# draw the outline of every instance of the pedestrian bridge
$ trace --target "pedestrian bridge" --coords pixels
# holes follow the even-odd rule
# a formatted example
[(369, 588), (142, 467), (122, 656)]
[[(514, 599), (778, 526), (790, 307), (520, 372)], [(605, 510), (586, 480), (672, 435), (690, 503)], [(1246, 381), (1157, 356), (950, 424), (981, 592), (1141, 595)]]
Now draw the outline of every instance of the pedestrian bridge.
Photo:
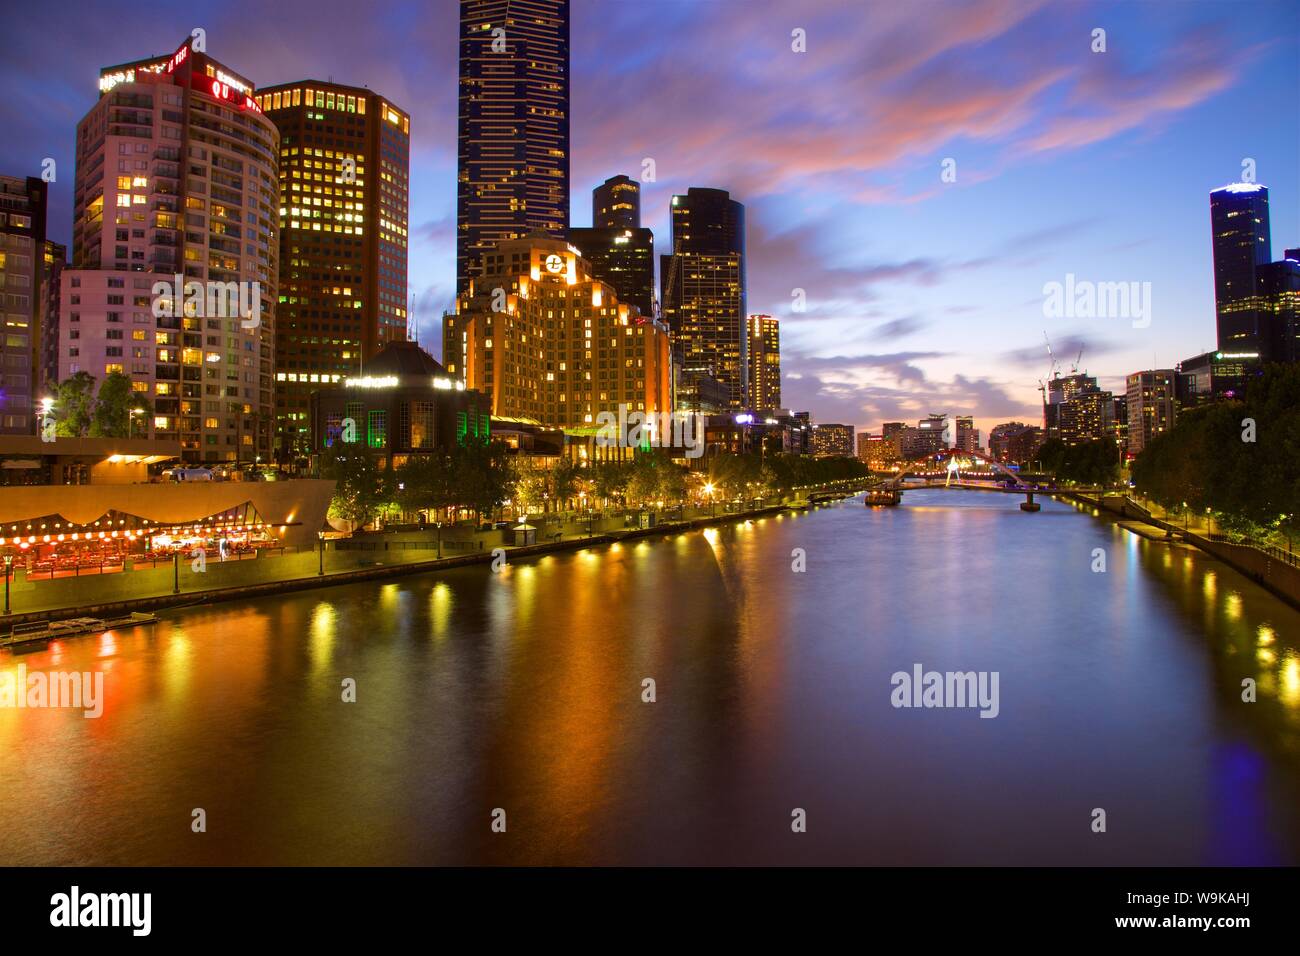
[(869, 488), (867, 504), (896, 504), (904, 491), (910, 488), (942, 488), (986, 491), (1024, 495), (1026, 500), (1021, 506), (1025, 511), (1037, 511), (1040, 507), (1034, 500), (1035, 493), (1042, 491), (1038, 485), (1028, 482), (1004, 464), (982, 453), (947, 449), (937, 453), (927, 455), (904, 464), (898, 472), (877, 482)]

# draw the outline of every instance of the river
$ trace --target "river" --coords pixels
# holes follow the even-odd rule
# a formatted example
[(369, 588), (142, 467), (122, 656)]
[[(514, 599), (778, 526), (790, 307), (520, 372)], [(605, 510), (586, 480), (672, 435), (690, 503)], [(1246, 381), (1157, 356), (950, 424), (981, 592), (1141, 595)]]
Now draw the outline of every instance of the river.
[[(1203, 552), (1142, 539), (1070, 505), (1045, 499), (1040, 514), (1021, 513), (1014, 495), (938, 490), (909, 491), (898, 508), (864, 509), (860, 498), (801, 513), (541, 557), (492, 572), (488, 565), (167, 612), (151, 627), (68, 641), (17, 657), (0, 651), (0, 672), (103, 671), (105, 711), (97, 720), (70, 709), (0, 709), (0, 864), (1298, 864), (1300, 851), (1300, 613)], [(892, 674), (922, 670), (997, 673), (996, 717), (971, 707), (894, 707)], [(1244, 678), (1256, 681), (1258, 700), (1242, 701)], [(356, 702), (344, 702), (344, 680), (355, 680)]]

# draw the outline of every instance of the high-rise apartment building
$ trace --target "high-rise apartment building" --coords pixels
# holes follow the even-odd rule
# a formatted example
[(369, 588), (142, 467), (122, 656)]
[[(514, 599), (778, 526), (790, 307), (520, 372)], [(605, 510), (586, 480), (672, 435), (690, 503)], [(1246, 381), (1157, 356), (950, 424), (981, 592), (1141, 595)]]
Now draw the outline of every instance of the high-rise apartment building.
[(979, 430), (974, 427), (973, 416), (957, 416), (956, 421), (956, 436), (954, 444), (954, 449), (967, 453), (973, 453), (979, 451)]
[(746, 323), (748, 378), (747, 408), (754, 411), (772, 411), (781, 407), (781, 386), (779, 320), (769, 315), (757, 314), (748, 316)]
[(1135, 456), (1158, 435), (1170, 429), (1174, 423), (1176, 412), (1176, 387), (1177, 375), (1173, 369), (1139, 371), (1127, 376), (1126, 402), (1127, 408), (1127, 448), (1129, 456)]
[(62, 273), (67, 264), (67, 247), (46, 238), (44, 245), (43, 316), (40, 327), (40, 338), (36, 386), (41, 397), (52, 396), (58, 380), (58, 359), (59, 331)]
[(367, 89), (309, 80), (261, 89), (254, 99), (279, 129), (280, 302), (276, 314), (275, 390), (276, 454), (283, 462), (306, 456), (311, 450), (310, 394), (318, 388), (364, 372), (364, 362), (389, 342), (406, 340), (409, 317), (407, 300), (410, 122), (408, 114), (377, 93)]
[(621, 302), (632, 304), (645, 316), (655, 316), (654, 273), (654, 238), (652, 230), (640, 227), (639, 185), (626, 176), (616, 176), (593, 190), (593, 226), (589, 228), (569, 228), (568, 237), (588, 262), (594, 276), (611, 285), (616, 291)]
[(180, 443), (185, 461), (251, 460), (270, 456), (273, 417), (273, 362), (279, 250), (278, 132), (256, 101), (252, 82), (192, 46), (188, 38), (174, 53), (103, 69), (99, 79), (99, 99), (77, 126), (72, 263), (62, 276), (58, 356), (59, 379), (83, 370), (98, 379), (115, 370), (127, 375), (152, 404), (151, 434)]
[(747, 368), (745, 237), (744, 207), (723, 190), (691, 187), (685, 195), (674, 195), (671, 208), (672, 252), (661, 257), (662, 312), (672, 331), (681, 366), (705, 368), (728, 388), (730, 407), (740, 410), (747, 401)]
[(457, 295), (464, 295), (484, 253), (501, 241), (520, 238), (539, 228), (557, 238), (565, 237), (569, 221), (569, 34), (569, 0), (461, 0), (459, 54), (457, 243)]
[(483, 275), (472, 280), (467, 294), (457, 299), (457, 313), (444, 316), (443, 364), (450, 374), (490, 397), (493, 415), (531, 419), (551, 427), (582, 428), (596, 424), (599, 412), (617, 413), (621, 404), (629, 411), (664, 413), (671, 411), (671, 367), (667, 327), (619, 300), (613, 287), (593, 275), (589, 266), (573, 246), (539, 232), (523, 239), (503, 241), (483, 257)]
[(1268, 188), (1256, 183), (1237, 183), (1211, 191), (1210, 200), (1218, 349), (1223, 352), (1261, 354), (1266, 346), (1256, 273), (1257, 267), (1267, 264), (1271, 258)]
[(4, 321), (4, 333), (0, 340), (0, 434), (34, 434), (41, 386), (40, 360), (43, 329), (49, 320), (46, 224), (47, 183), (40, 178), (0, 176), (0, 314)]

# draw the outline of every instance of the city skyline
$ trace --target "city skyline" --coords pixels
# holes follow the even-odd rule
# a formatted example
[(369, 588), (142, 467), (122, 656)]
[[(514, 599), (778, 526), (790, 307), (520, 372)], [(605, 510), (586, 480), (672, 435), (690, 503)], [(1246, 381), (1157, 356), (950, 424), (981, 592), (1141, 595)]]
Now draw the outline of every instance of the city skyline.
[[(932, 20), (891, 23), (888, 10), (841, 23), (830, 4), (733, 3), (636, 5), (578, 0), (573, 5), (570, 223), (587, 223), (590, 189), (618, 173), (639, 177), (644, 158), (654, 159), (655, 182), (642, 182), (642, 223), (666, 238), (670, 197), (693, 186), (725, 189), (748, 210), (749, 313), (770, 313), (782, 322), (784, 405), (871, 431), (885, 421), (972, 414), (984, 435), (999, 421), (1036, 419), (1039, 380), (1047, 371), (1044, 329), (1064, 364), (1084, 348), (1082, 366), (1117, 393), (1131, 372), (1168, 366), (1214, 347), (1215, 320), (1208, 193), (1241, 177), (1246, 158), (1270, 193), (1274, 258), (1299, 243), (1295, 130), (1275, 121), (1272, 107), (1297, 59), (1296, 41), (1270, 35), (1281, 4), (1249, 4), (1256, 16), (1233, 16), (1225, 4), (1138, 9), (1104, 6), (1047, 12), (1039, 3), (981, 2)], [(39, 13), (18, 28), (12, 61), (39, 110), (5, 110), (10, 129), (0, 162), (8, 174), (38, 174), (46, 155), (58, 161), (59, 178), (51, 190), (49, 237), (65, 243), (70, 235), (74, 127), (96, 96), (95, 77), (103, 66), (169, 50), (191, 26), (203, 25), (214, 55), (243, 69), (259, 89), (347, 66), (333, 81), (382, 91), (412, 114), (410, 285), (420, 341), (436, 353), (441, 315), (454, 293), (456, 7), (400, 7), (339, 37), (299, 16), (300, 47), (248, 29), (239, 3), (177, 16), (144, 17), (130, 32), (105, 34), (90, 16), (61, 19), (58, 30)], [(1042, 314), (1043, 286), (1073, 275), (1083, 280), (1152, 282), (1152, 322), (1144, 329), (1120, 319), (1048, 319)], [(712, 61), (709, 39), (725, 26), (727, 42), (751, 50), (749, 58)], [(1107, 29), (1107, 52), (1091, 53), (1091, 31)], [(606, 38), (630, 35), (638, 38), (638, 57)], [(807, 53), (793, 53), (790, 31), (806, 30)], [(793, 311), (793, 289), (804, 289), (808, 310)], [(955, 160), (956, 182), (941, 181), (945, 159)]]

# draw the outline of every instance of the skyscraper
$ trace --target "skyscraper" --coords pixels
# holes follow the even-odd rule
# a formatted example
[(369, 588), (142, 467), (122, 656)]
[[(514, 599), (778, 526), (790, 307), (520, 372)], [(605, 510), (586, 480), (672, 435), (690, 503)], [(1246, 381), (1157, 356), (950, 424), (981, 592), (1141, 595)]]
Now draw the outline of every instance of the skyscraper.
[(563, 239), (569, 222), (569, 0), (460, 0), (458, 124), (457, 295), (464, 294), (484, 252), (500, 241), (523, 237), (536, 228)]
[(621, 302), (635, 305), (642, 315), (650, 317), (655, 315), (654, 278), (654, 238), (651, 229), (640, 227), (639, 185), (625, 176), (615, 176), (593, 190), (593, 228), (569, 228), (569, 240), (589, 263), (593, 275), (614, 287)]
[(664, 317), (675, 335), (681, 367), (705, 367), (728, 388), (730, 407), (742, 409), (747, 397), (747, 369), (745, 238), (744, 207), (724, 190), (691, 187), (685, 195), (674, 195), (671, 208), (672, 252), (661, 257), (661, 303)]
[(1223, 352), (1261, 354), (1265, 347), (1256, 268), (1269, 262), (1271, 258), (1268, 189), (1256, 183), (1236, 183), (1213, 191), (1210, 196), (1218, 349)]
[(637, 229), (641, 227), (640, 214), (640, 188), (638, 183), (627, 176), (621, 174), (610, 178), (593, 190), (593, 207), (592, 220), (594, 228), (618, 228)]
[(278, 133), (253, 96), (253, 84), (191, 45), (189, 37), (173, 53), (104, 69), (99, 78), (99, 99), (78, 125), (72, 265), (63, 271), (59, 331), (59, 379), (83, 370), (100, 380), (111, 371), (122, 371), (153, 404), (152, 435), (180, 442), (185, 461), (250, 460), (269, 456), (273, 406), (273, 355), (278, 274)]
[(320, 387), (362, 373), (364, 362), (388, 343), (407, 339), (407, 283), (410, 117), (384, 97), (367, 89), (307, 80), (261, 90), (255, 99), (279, 129), (280, 302), (276, 319), (276, 457), (287, 462), (311, 453), (310, 394)]
[(1291, 363), (1300, 361), (1300, 250), (1288, 250), (1285, 259), (1258, 267), (1256, 275), (1262, 315), (1261, 325), (1266, 330), (1264, 354), (1267, 361)]
[(764, 314), (748, 315), (746, 327), (747, 331), (748, 393), (746, 403), (749, 409), (756, 411), (771, 411), (781, 408), (779, 321), (775, 318)]
[(0, 434), (33, 434), (35, 429), (36, 414), (34, 408), (40, 383), (39, 359), (42, 331), (45, 322), (46, 274), (45, 263), (46, 237), (47, 184), (41, 178), (0, 176), (0, 316), (4, 320), (5, 332), (0, 346)]

